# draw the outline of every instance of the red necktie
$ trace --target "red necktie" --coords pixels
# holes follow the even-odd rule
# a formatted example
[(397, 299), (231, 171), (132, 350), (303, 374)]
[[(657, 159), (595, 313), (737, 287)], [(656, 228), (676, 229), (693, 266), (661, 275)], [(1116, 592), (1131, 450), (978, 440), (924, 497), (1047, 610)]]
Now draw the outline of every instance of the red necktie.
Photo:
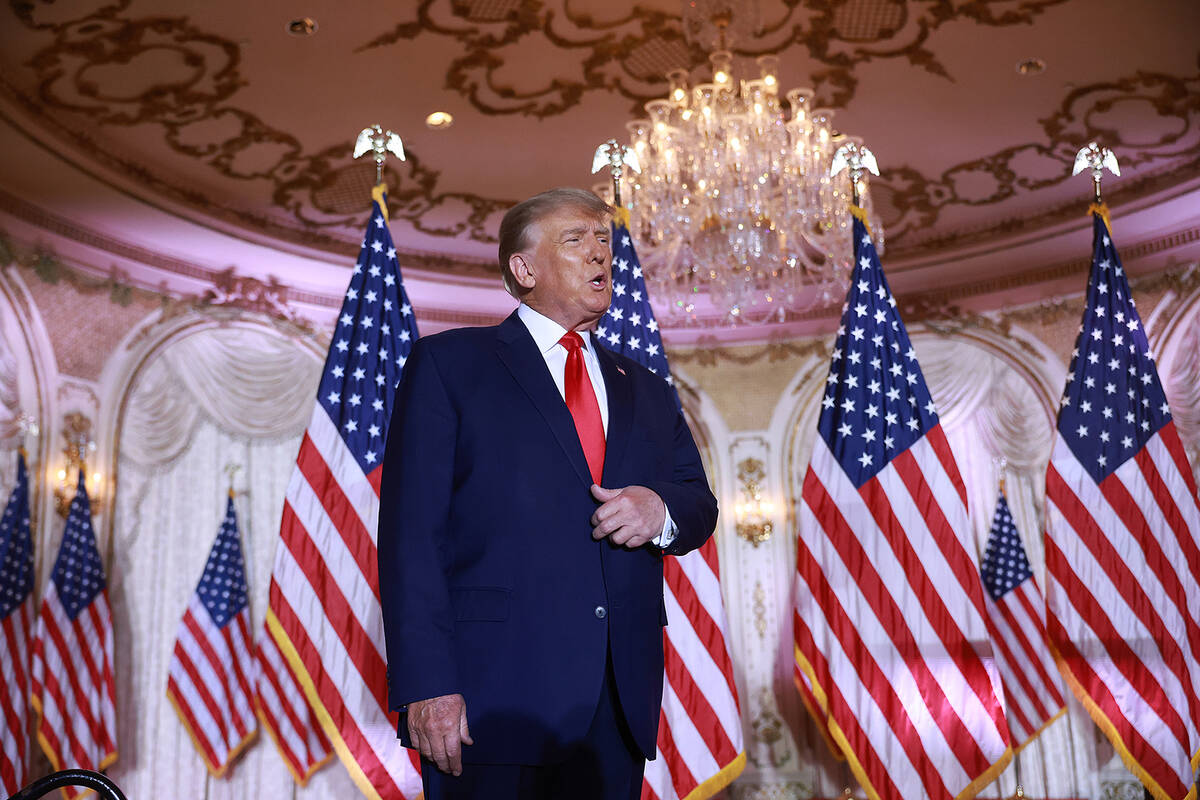
[(571, 414), (594, 482), (600, 485), (605, 453), (605, 433), (595, 391), (585, 366), (582, 352), (583, 342), (579, 334), (569, 330), (558, 342), (568, 351), (564, 376), (565, 401)]

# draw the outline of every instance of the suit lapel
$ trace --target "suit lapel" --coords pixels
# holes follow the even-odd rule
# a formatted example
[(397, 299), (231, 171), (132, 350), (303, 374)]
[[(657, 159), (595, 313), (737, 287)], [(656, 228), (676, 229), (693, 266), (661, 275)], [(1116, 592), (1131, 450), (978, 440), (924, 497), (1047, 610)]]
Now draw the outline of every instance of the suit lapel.
[(592, 336), (592, 343), (600, 363), (606, 391), (608, 408), (608, 426), (606, 436), (605, 461), (603, 474), (604, 488), (621, 488), (616, 471), (629, 439), (632, 426), (633, 405), (630, 379), (618, 365), (613, 355)]
[(499, 325), (497, 355), (545, 420), (555, 438), (564, 451), (581, 480), (590, 487), (592, 479), (573, 419), (546, 366), (545, 361), (524, 324), (514, 312)]

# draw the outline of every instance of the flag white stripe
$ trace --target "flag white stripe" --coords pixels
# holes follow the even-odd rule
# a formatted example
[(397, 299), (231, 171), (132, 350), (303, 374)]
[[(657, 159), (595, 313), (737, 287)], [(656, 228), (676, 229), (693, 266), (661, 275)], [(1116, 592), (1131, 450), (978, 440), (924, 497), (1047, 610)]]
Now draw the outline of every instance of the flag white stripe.
[[(1001, 600), (1010, 609), (1014, 618), (1017, 622), (1020, 630), (1032, 647), (1032, 652), (1026, 651), (1027, 655), (1038, 663), (1051, 680), (1057, 681), (1059, 673), (1045, 640), (1044, 600), (1038, 591), (1036, 583), (1032, 578), (1028, 578)], [(1035, 611), (1040, 612), (1040, 616), (1032, 617), (1014, 593), (1018, 592), (1024, 596)]]
[(665, 681), (663, 691), (663, 708), (680, 758), (694, 777), (712, 776), (722, 767), (716, 762), (702, 736), (696, 728), (693, 720), (689, 717), (669, 681)]
[[(943, 622), (952, 626), (969, 642), (987, 641), (988, 633), (981, 617), (973, 613), (973, 604), (924, 520), (924, 516), (892, 463), (876, 475), (894, 514), (899, 521), (930, 582), (944, 603), (949, 618)], [(888, 592), (901, 609), (906, 626), (921, 649), (923, 660), (941, 689), (984, 754), (995, 753), (989, 761), (1000, 757), (1005, 748), (987, 709), (953, 660), (916, 591), (907, 591), (898, 597)], [(886, 540), (883, 533), (874, 522), (866, 526), (871, 511), (826, 447), (822, 450), (822, 463), (818, 466), (814, 449), (813, 465), (827, 488), (831, 479), (843, 484), (839, 493), (847, 499), (841, 507), (843, 518), (861, 521), (854, 527), (860, 542), (879, 577), (908, 575), (909, 571), (892, 548), (881, 546)], [(923, 437), (910, 449), (937, 502), (954, 530), (967, 530), (966, 511), (957, 492), (928, 441)], [(870, 607), (866, 598), (857, 594), (851, 618), (856, 619)], [(998, 685), (998, 677), (993, 669), (987, 672), (994, 690)], [(847, 571), (843, 579), (853, 581), (853, 571)], [(892, 663), (906, 664), (904, 659)]]
[[(309, 636), (315, 641), (321, 642), (322, 663), (326, 671), (339, 677), (338, 688), (350, 716), (395, 783), (406, 792), (420, 791), (420, 780), (382, 711), (377, 715), (373, 713), (379, 706), (343, 645), (331, 622), (322, 611), (321, 599), (313, 590), (287, 547), (279, 546), (276, 553), (275, 574), (280, 590), (288, 603), (302, 621)], [(379, 641), (383, 622), (381, 616), (374, 630), (366, 628), (373, 641)], [(363, 720), (364, 711), (371, 718)], [(348, 702), (357, 698), (361, 702)]]
[[(1072, 642), (1086, 643), (1088, 650), (1084, 655), (1092, 669), (1118, 701), (1125, 717), (1152, 749), (1161, 754), (1183, 781), (1190, 782), (1190, 767), (1185, 767), (1189, 755), (1181, 743), (1167, 728), (1158, 712), (1129, 682), (1115, 665), (1113, 655), (1104, 645), (1104, 639), (1090, 625), (1082, 613), (1074, 607), (1068, 592), (1053, 575), (1048, 574), (1047, 598), (1051, 611)], [(1086, 547), (1062, 548), (1071, 570), (1105, 607), (1106, 617), (1140, 662), (1137, 668), (1150, 671), (1156, 683), (1167, 695), (1174, 709), (1187, 708), (1177, 702), (1184, 698), (1170, 692), (1158, 676), (1162, 673), (1161, 657), (1157, 646), (1109, 581), (1101, 568), (1088, 556), (1086, 565), (1079, 560), (1086, 557)], [(1070, 526), (1048, 496), (1047, 511), (1057, 517), (1049, 524), (1062, 536)]]
[(268, 633), (262, 637), (260, 656), (265, 663), (263, 669), (275, 675), (285, 696), (281, 698), (269, 680), (263, 676), (259, 677), (258, 688), (260, 699), (276, 722), (274, 731), (300, 763), (292, 765), (303, 772), (328, 755), (328, 750), (322, 748), (314, 732), (310, 728), (300, 732), (292, 723), (284, 707), (291, 709), (303, 721), (310, 713), (309, 706), (301, 688), (295, 683), (273, 638)]
[[(1085, 546), (1063, 549), (1070, 568), (1094, 594), (1098, 603), (1103, 607), (1114, 628), (1142, 662), (1140, 668), (1148, 671), (1163, 690), (1183, 720), (1190, 740), (1200, 740), (1188, 707), (1184, 685), (1165, 662), (1158, 636), (1149, 629), (1109, 577), (1107, 572)], [(1098, 528), (1126, 564), (1144, 564), (1144, 555), (1141, 547), (1125, 527), (1091, 477), (1080, 468), (1072, 455), (1060, 462), (1061, 449), (1067, 449), (1061, 437), (1056, 437), (1054, 465), (1070, 490), (1092, 514)], [(1170, 639), (1177, 643), (1188, 642), (1187, 626), (1151, 569), (1133, 569), (1133, 574), (1140, 588), (1145, 592)], [(1141, 486), (1148, 490), (1134, 460), (1129, 460), (1114, 473), (1127, 488)], [(1063, 523), (1068, 524), (1061, 511), (1048, 497), (1047, 508), (1053, 507)], [(1072, 641), (1082, 641), (1073, 635), (1071, 626), (1063, 624)], [(1115, 672), (1112, 679), (1127, 682)], [(1190, 661), (1189, 654), (1184, 652), (1185, 661)], [(1193, 663), (1191, 675), (1197, 674)], [(1151, 702), (1143, 696), (1142, 703)], [(1130, 685), (1127, 691), (1136, 692)], [(1112, 689), (1120, 690), (1119, 684)]]
[[(795, 605), (810, 630), (813, 640), (826, 659), (831, 679), (853, 713), (863, 734), (875, 752), (886, 758), (886, 754), (895, 752), (895, 756), (887, 759), (887, 772), (902, 797), (925, 797), (926, 790), (907, 753), (897, 745), (896, 733), (863, 682), (856, 663), (847, 657), (841, 642), (829, 627), (827, 619), (802, 579), (797, 582)], [(919, 708), (908, 710), (907, 717), (914, 727), (925, 751), (932, 754), (943, 754), (943, 760), (950, 757), (943, 738), (922, 704), (918, 703)], [(856, 618), (859, 633), (879, 668), (886, 674), (891, 661), (881, 658), (877, 650), (884, 646), (878, 635), (880, 628), (874, 616)], [(918, 690), (902, 665), (892, 677), (892, 687), (907, 710)], [(943, 784), (949, 785), (941, 763), (931, 758), (932, 764)], [(801, 516), (811, 513), (806, 504), (801, 504)], [(963, 782), (963, 771), (958, 767), (956, 781)], [(892, 660), (896, 657), (894, 649), (889, 648)], [(937, 744), (937, 749), (930, 750), (933, 739)], [(838, 597), (845, 608), (846, 597)], [(807, 531), (814, 531), (815, 527), (801, 527)], [(833, 586), (833, 576), (825, 574)]]
[(379, 499), (354, 456), (349, 450), (323, 406), (316, 402), (307, 433), (350, 504), (356, 511), (361, 522), (370, 536), (372, 542), (377, 542), (378, 516)]
[[(220, 732), (219, 724), (204, 701), (196, 684), (192, 682), (182, 662), (177, 657), (173, 657), (169, 665), (168, 673), (173, 680), (181, 703), (191, 715), (193, 721), (204, 741), (211, 750), (216, 764), (223, 764), (229, 753), (229, 739)], [(220, 701), (214, 698), (214, 704), (220, 709)]]
[[(287, 501), (303, 531), (302, 536), (319, 543), (325, 567), (344, 597), (359, 626), (369, 633), (373, 630), (370, 622), (378, 622), (378, 635), (370, 635), (371, 642), (380, 659), (385, 657), (382, 640), (382, 613), (373, 591), (338, 530), (328, 516), (319, 498), (300, 471), (296, 469), (288, 492)], [(301, 613), (299, 608), (293, 607), (307, 628), (310, 617)], [(314, 610), (322, 617), (326, 615), (323, 607), (319, 603)], [(308, 582), (301, 570), (296, 576)], [(290, 549), (282, 541), (279, 550)], [(277, 575), (277, 582), (282, 583)]]
[(729, 738), (738, 750), (739, 739), (731, 728), (731, 723), (740, 722), (734, 697), (729, 691), (723, 671), (714, 661), (705, 644), (701, 641), (674, 594), (665, 585), (664, 599), (670, 624), (667, 629), (668, 636), (692, 678), (709, 704)]
[[(4, 637), (4, 649), (0, 656), (0, 677), (7, 695), (7, 703), (17, 719), (14, 727), (6, 722), (0, 726), (0, 750), (9, 759), (14, 771), (14, 785), (2, 784), (2, 789), (14, 795), (23, 785), (27, 778), (30, 744), (27, 729), (29, 714), (28, 704), (30, 671), (30, 642), (32, 607), (33, 602), (31, 594), (1, 622), (7, 629), (8, 635)], [(17, 681), (17, 664), (21, 664), (21, 672), (25, 679), (22, 684)]]
[[(826, 531), (818, 523), (813, 510), (805, 499), (801, 502), (799, 526), (810, 538), (820, 534), (824, 539), (807, 542), (819, 560), (821, 569), (848, 617), (854, 620), (863, 644), (882, 672), (890, 677), (892, 686), (941, 780), (950, 787), (967, 785), (966, 775), (921, 698), (921, 691), (902, 657), (861, 592), (853, 575), (846, 569)], [(895, 749), (896, 734), (864, 683), (855, 660), (848, 656), (841, 641), (829, 626), (823, 610), (812, 595), (806, 582), (800, 579), (796, 584), (797, 607), (810, 629), (814, 640), (828, 662), (831, 677), (857, 718), (859, 725), (877, 753), (886, 753)], [(904, 797), (919, 797), (925, 795), (925, 789), (907, 754), (888, 760), (889, 773)], [(818, 478), (824, 480), (822, 460), (833, 458), (823, 440), (817, 437), (810, 467)], [(857, 511), (849, 505), (854, 501), (848, 496), (840, 507), (844, 518), (866, 510), (856, 490), (853, 495), (864, 510)], [(834, 481), (849, 482), (834, 460)]]
[[(227, 734), (222, 738), (215, 726), (205, 732), (211, 744), (220, 739), (231, 747), (239, 743), (243, 736), (239, 729), (247, 734), (255, 729), (254, 719), (248, 696), (241, 688), (234, 670), (234, 655), (226, 644), (224, 636), (197, 595), (193, 594), (187, 613), (203, 634), (204, 640), (211, 648), (226, 674), (223, 681), (217, 673), (201, 644), (185, 621), (181, 621), (176, 640), (194, 666), (201, 682), (216, 705), (227, 728)], [(173, 655), (171, 668), (180, 692), (184, 693), (184, 682), (192, 689), (192, 679), (181, 663), (177, 665)], [(203, 703), (196, 692), (190, 690), (187, 694), (189, 709), (195, 716), (210, 716), (207, 707), (196, 706), (196, 702)], [(229, 621), (235, 641), (240, 638), (236, 617)], [(248, 609), (243, 609), (238, 615), (248, 617)], [(218, 766), (225, 760), (222, 755), (217, 762)]]
[[(52, 675), (60, 690), (65, 708), (61, 708), (51, 692), (44, 690), (41, 697), (44, 719), (59, 740), (63, 749), (60, 755), (64, 763), (95, 769), (107, 753), (98, 740), (100, 732), (91, 730), (81, 714), (81, 709), (87, 708), (96, 724), (102, 726), (115, 716), (115, 709), (104, 684), (93, 686), (86, 669), (79, 669), (77, 676), (82, 696), (76, 693), (68, 676), (74, 669), (72, 659), (85, 644), (76, 633), (66, 615), (54, 584), (51, 580), (43, 600), (43, 610), (38, 622), (38, 636), (43, 642), (43, 657), (35, 660), (34, 673), (42, 687), (49, 687)], [(107, 651), (93, 651), (99, 671), (99, 679), (104, 680), (104, 660), (112, 661), (111, 636), (107, 636)], [(78, 763), (64, 720), (72, 720), (71, 728), (85, 758), (84, 763)], [(48, 624), (56, 627), (68, 652), (62, 653), (47, 629)], [(95, 598), (94, 603), (107, 604), (102, 592)], [(102, 620), (109, 615), (101, 613)]]

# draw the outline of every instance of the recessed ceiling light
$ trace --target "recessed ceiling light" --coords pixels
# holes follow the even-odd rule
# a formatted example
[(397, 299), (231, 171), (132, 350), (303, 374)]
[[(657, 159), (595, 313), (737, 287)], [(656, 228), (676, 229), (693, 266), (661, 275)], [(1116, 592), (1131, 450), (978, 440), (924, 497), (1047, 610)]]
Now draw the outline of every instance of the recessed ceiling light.
[(434, 129), (444, 129), (450, 127), (453, 123), (453, 117), (450, 113), (443, 111), (435, 111), (428, 115), (425, 120), (427, 127)]
[(1027, 76), (1042, 74), (1046, 69), (1046, 63), (1040, 58), (1033, 57), (1021, 60), (1016, 65), (1016, 70), (1019, 74)]
[(309, 17), (305, 17), (292, 20), (287, 24), (287, 30), (291, 35), (305, 37), (313, 35), (317, 30), (318, 26), (316, 21)]

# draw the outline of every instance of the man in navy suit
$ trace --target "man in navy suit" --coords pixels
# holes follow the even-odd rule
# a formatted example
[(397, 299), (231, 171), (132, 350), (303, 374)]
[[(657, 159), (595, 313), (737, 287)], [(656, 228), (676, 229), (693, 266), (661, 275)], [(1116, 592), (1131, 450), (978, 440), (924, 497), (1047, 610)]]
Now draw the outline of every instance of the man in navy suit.
[(390, 707), (402, 712), (398, 734), (405, 745), (421, 751), (426, 800), (548, 798), (638, 799), (645, 759), (654, 757), (662, 689), (663, 558), (700, 547), (714, 529), (717, 509), (694, 442), (670, 385), (638, 364), (597, 345), (590, 332), (609, 307), (611, 296), (610, 207), (589, 192), (557, 188), (529, 199), (509, 210), (500, 227), (499, 260), (506, 288), (521, 302), (518, 309), (498, 326), (450, 330), (418, 340), (408, 361), (388, 437), (383, 470), (378, 540), (379, 578), (386, 637)]

